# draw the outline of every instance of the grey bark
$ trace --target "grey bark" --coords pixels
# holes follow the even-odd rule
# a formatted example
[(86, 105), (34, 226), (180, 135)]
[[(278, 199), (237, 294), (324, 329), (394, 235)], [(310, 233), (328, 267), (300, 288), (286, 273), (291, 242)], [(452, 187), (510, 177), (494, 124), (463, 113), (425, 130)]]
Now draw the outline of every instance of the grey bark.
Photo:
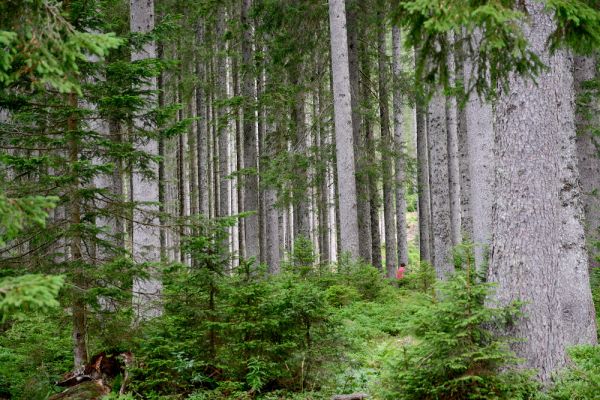
[(405, 169), (405, 159), (407, 155), (405, 148), (405, 138), (402, 112), (404, 103), (401, 88), (402, 71), (401, 36), (400, 28), (393, 26), (392, 31), (393, 65), (394, 85), (393, 101), (394, 115), (394, 137), (396, 154), (395, 159), (396, 226), (397, 240), (398, 263), (402, 263), (406, 265), (408, 262), (408, 244), (407, 240), (405, 182), (406, 178)]
[[(159, 187), (156, 179), (147, 179), (139, 173), (133, 172), (131, 183), (131, 194), (133, 201), (140, 204), (134, 209), (132, 232), (132, 253), (134, 261), (139, 263), (160, 261), (160, 225), (157, 215), (158, 207), (146, 202), (157, 202), (159, 198)], [(162, 288), (161, 282), (156, 278), (157, 272), (153, 271), (149, 280), (134, 278), (133, 289), (134, 294), (133, 303), (138, 318), (146, 318), (161, 314), (160, 308), (156, 303), (159, 299)], [(135, 32), (146, 33), (154, 30), (154, 0), (130, 0), (130, 31)], [(132, 52), (130, 60), (134, 61), (156, 57), (156, 44), (151, 40), (145, 44), (142, 49)], [(143, 144), (138, 146), (138, 150), (154, 155), (158, 155), (158, 143), (154, 140), (150, 140)], [(155, 78), (151, 78), (144, 89), (156, 91), (157, 83)], [(158, 167), (157, 163), (152, 163), (151, 168), (158, 176)], [(147, 101), (155, 101), (153, 97), (149, 97)], [(140, 121), (135, 121), (136, 125), (140, 126)]]
[[(370, 159), (364, 161), (364, 165), (369, 171), (363, 174), (363, 179), (367, 180), (368, 186), (367, 191), (368, 199), (359, 199), (359, 202), (366, 202), (369, 214), (370, 243), (371, 247), (371, 264), (378, 269), (382, 269), (381, 243), (379, 215), (380, 203), (378, 184), (378, 176), (372, 172), (377, 171), (379, 163), (376, 151), (376, 146), (373, 129), (371, 121), (370, 110), (363, 111), (362, 130), (364, 131), (365, 153)], [(372, 95), (371, 88), (371, 74), (368, 50), (366, 43), (365, 43), (361, 53), (361, 66), (363, 78), (362, 83), (362, 97), (369, 100)]]
[(439, 279), (446, 279), (453, 271), (453, 265), (451, 261), (451, 214), (449, 201), (450, 197), (448, 163), (447, 135), (445, 99), (439, 88), (429, 103), (427, 117), (427, 134), (429, 154), (429, 167), (431, 215), (432, 249), (432, 262)]
[(599, 155), (600, 145), (598, 137), (593, 130), (600, 128), (600, 103), (592, 94), (589, 100), (583, 98), (588, 96), (583, 86), (585, 82), (594, 79), (597, 75), (597, 57), (575, 57), (574, 70), (575, 87), (577, 100), (584, 103), (577, 109), (576, 118), (577, 135), (576, 140), (577, 146), (578, 166), (582, 189), (582, 196), (586, 221), (584, 225), (590, 270), (600, 267), (598, 248), (600, 239), (600, 159)]
[[(450, 226), (451, 242), (452, 246), (456, 246), (462, 242), (461, 225), (460, 173), (459, 160), (457, 123), (457, 102), (455, 96), (446, 96), (446, 121), (447, 141), (448, 163), (449, 196), (450, 218)], [(449, 81), (452, 86), (455, 82), (455, 62), (453, 52), (448, 52), (448, 59)], [(454, 45), (454, 36), (451, 32), (448, 36), (450, 45)]]
[[(385, 237), (385, 250), (386, 270), (388, 278), (394, 278), (397, 265), (396, 232), (395, 233), (396, 224), (393, 194), (393, 179), (391, 153), (393, 146), (389, 123), (389, 98), (386, 84), (387, 76), (387, 64), (385, 30), (385, 24), (378, 29), (378, 75), (379, 109), (382, 150), (382, 160), (381, 166), (382, 172), (383, 194), (384, 221)], [(380, 3), (378, 11), (379, 18), (383, 21), (383, 7)]]
[(420, 260), (431, 264), (432, 260), (431, 229), (431, 210), (429, 176), (429, 163), (427, 129), (425, 110), (426, 108), (421, 100), (417, 98), (416, 108), (415, 112), (416, 118), (417, 154), (417, 180), (418, 200), (419, 238)]
[[(208, 95), (205, 88), (207, 71), (205, 61), (201, 57), (197, 57), (196, 73), (200, 82), (196, 85), (196, 109), (198, 117), (197, 126), (197, 148), (198, 192), (198, 207), (199, 213), (207, 217), (210, 217), (209, 198), (209, 172), (208, 168), (209, 162), (209, 148), (208, 143), (209, 133), (208, 116), (209, 118), (208, 107)], [(197, 30), (197, 42), (199, 46), (204, 46), (204, 26), (198, 23)]]
[[(494, 140), (493, 113), (492, 105), (479, 97), (475, 92), (471, 94), (465, 106), (465, 128), (466, 132), (470, 182), (471, 191), (470, 196), (470, 215), (472, 219), (472, 227), (473, 231), (471, 239), (474, 245), (475, 264), (479, 270), (484, 266), (491, 236), (491, 223), (492, 207), (494, 203), (494, 163), (493, 148)], [(474, 67), (471, 60), (467, 58), (464, 62), (464, 75), (465, 85), (469, 85), (472, 78), (472, 71)], [(472, 45), (477, 47), (477, 42)]]
[(348, 39), (346, 28), (346, 13), (344, 0), (330, 0), (329, 7), (333, 85), (334, 101), (335, 131), (337, 172), (339, 203), (340, 244), (341, 250), (349, 253), (354, 258), (360, 257), (360, 250), (358, 228), (357, 197), (355, 171), (352, 107), (351, 90), (349, 78)]
[(597, 343), (594, 309), (589, 285), (588, 266), (583, 226), (583, 212), (578, 178), (575, 133), (572, 60), (562, 49), (551, 55), (545, 46), (555, 27), (552, 18), (544, 12), (544, 4), (531, 0), (525, 2), (530, 22), (523, 27), (532, 49), (549, 68), (538, 76), (535, 83), (515, 76), (510, 78), (510, 90), (502, 90), (496, 107), (495, 180), (495, 204), (492, 221), (493, 231), (488, 279), (498, 284), (495, 297), (502, 305), (518, 299), (525, 302), (524, 313), (509, 329), (508, 334), (524, 340), (513, 344), (516, 354), (524, 359), (527, 367), (535, 368), (543, 381), (548, 381), (552, 373), (567, 363), (566, 348), (573, 345)]
[[(467, 107), (463, 104), (461, 98), (461, 104), (456, 108), (457, 115), (456, 119), (457, 123), (458, 154), (459, 168), (460, 201), (461, 209), (461, 231), (463, 238), (469, 241), (473, 241), (473, 223), (472, 212), (470, 160), (469, 158), (467, 124)], [(455, 73), (456, 79), (462, 81), (463, 86), (465, 83), (464, 52), (461, 44), (455, 50)]]
[[(217, 207), (217, 217), (224, 217), (229, 215), (230, 196), (229, 179), (227, 179), (229, 172), (229, 133), (225, 119), (225, 111), (221, 105), (216, 111), (216, 122), (217, 130), (216, 134), (217, 148), (215, 153), (218, 153), (217, 174), (218, 184), (215, 188), (218, 194)], [(225, 57), (222, 55), (217, 55), (216, 60), (216, 100), (222, 100), (226, 98), (227, 84), (227, 75)], [(225, 11), (221, 10), (218, 17), (217, 26), (217, 40), (220, 44), (225, 31)], [(224, 45), (223, 44), (216, 46), (219, 51), (224, 51)]]
[(367, 3), (354, 0), (347, 0), (347, 22), (348, 44), (349, 71), (351, 94), (351, 101), (353, 124), (353, 133), (356, 176), (357, 206), (359, 233), (360, 256), (364, 260), (371, 263), (372, 255), (370, 210), (368, 198), (369, 196), (368, 179), (365, 175), (365, 169), (368, 165), (367, 155), (365, 151), (365, 144), (361, 137), (359, 105), (360, 96), (359, 61), (359, 49), (358, 14), (360, 5), (360, 12), (367, 12), (364, 9)]

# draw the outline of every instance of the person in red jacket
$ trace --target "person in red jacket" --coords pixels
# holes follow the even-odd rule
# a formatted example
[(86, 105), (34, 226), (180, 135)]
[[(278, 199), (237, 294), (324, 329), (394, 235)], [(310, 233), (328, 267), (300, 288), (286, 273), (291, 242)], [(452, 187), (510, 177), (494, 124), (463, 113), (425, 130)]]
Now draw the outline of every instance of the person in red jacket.
[(404, 263), (401, 263), (399, 267), (397, 268), (396, 273), (396, 279), (399, 280), (403, 279), (404, 277), (405, 267), (406, 267)]

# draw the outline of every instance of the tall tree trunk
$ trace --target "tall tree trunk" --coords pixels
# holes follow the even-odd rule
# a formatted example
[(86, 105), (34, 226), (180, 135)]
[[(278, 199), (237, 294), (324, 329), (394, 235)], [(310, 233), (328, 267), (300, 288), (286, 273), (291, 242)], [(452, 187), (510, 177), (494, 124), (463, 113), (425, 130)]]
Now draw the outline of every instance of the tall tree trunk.
[[(309, 192), (310, 190), (307, 166), (303, 163), (297, 166), (295, 173), (297, 181), (307, 190), (301, 192), (295, 191), (297, 196), (294, 200), (293, 217), (293, 225), (294, 241), (301, 237), (310, 239), (310, 209), (309, 211), (310, 197)], [(301, 68), (293, 68), (291, 79), (296, 87), (296, 97), (291, 112), (296, 131), (295, 139), (292, 145), (294, 152), (298, 153), (300, 157), (308, 157), (307, 133), (307, 129), (305, 121), (305, 98), (306, 94), (300, 78), (301, 72)]]
[[(396, 225), (393, 194), (393, 178), (391, 156), (393, 150), (393, 146), (389, 123), (389, 98), (386, 85), (387, 73), (387, 64), (385, 30), (385, 24), (378, 28), (378, 81), (379, 103), (379, 110), (381, 134), (382, 156), (381, 162), (383, 190), (384, 224), (385, 232), (385, 249), (386, 269), (388, 278), (394, 278), (397, 265), (396, 232), (395, 231)], [(384, 17), (383, 2), (380, 1), (378, 12), (379, 20), (384, 22)]]
[(74, 365), (76, 370), (81, 368), (86, 363), (88, 358), (86, 341), (87, 337), (86, 320), (86, 304), (85, 300), (86, 280), (82, 256), (82, 241), (80, 229), (81, 219), (80, 200), (81, 202), (77, 165), (79, 161), (79, 146), (78, 139), (75, 135), (77, 128), (77, 121), (75, 111), (78, 104), (76, 94), (68, 94), (68, 101), (69, 105), (73, 110), (67, 120), (67, 129), (73, 136), (69, 141), (69, 160), (71, 165), (73, 177), (73, 182), (71, 192), (69, 196), (69, 204), (70, 224), (73, 231), (70, 242), (70, 248), (71, 262), (73, 269), (73, 297), (72, 306), (74, 357)]
[[(491, 229), (492, 207), (494, 203), (494, 158), (493, 151), (494, 139), (493, 114), (492, 105), (473, 92), (465, 105), (465, 126), (467, 141), (467, 147), (469, 163), (469, 171), (471, 191), (470, 196), (470, 207), (473, 233), (471, 239), (475, 245), (474, 251), (475, 263), (478, 269), (482, 268), (486, 261), (486, 254), (491, 238)], [(464, 80), (467, 85), (471, 79), (472, 63), (471, 59), (464, 59)], [(472, 46), (478, 46), (478, 37)]]
[(346, 28), (346, 13), (344, 0), (330, 0), (329, 7), (333, 85), (335, 125), (337, 174), (338, 185), (340, 224), (341, 250), (348, 253), (355, 258), (360, 257), (355, 169), (353, 131), (352, 98), (349, 77), (348, 39)]
[[(457, 123), (458, 154), (459, 162), (460, 208), (461, 206), (461, 231), (463, 238), (469, 241), (473, 241), (473, 227), (471, 189), (471, 182), (470, 163), (468, 147), (467, 112), (467, 108), (461, 101), (461, 105), (457, 107), (457, 115), (456, 119)], [(455, 64), (455, 76), (458, 84), (465, 84), (465, 74), (464, 65), (465, 63), (463, 45), (461, 39), (457, 37), (454, 56)]]
[[(446, 96), (446, 119), (447, 141), (448, 163), (449, 195), (451, 245), (456, 246), (462, 242), (461, 227), (460, 173), (459, 160), (457, 123), (457, 104), (456, 97), (452, 96)], [(448, 65), (450, 84), (454, 86), (455, 80), (455, 66), (454, 53), (449, 51), (448, 58)], [(448, 34), (450, 44), (454, 46), (454, 34)]]
[[(226, 112), (223, 106), (219, 106), (216, 112), (217, 136), (217, 147), (215, 151), (218, 155), (218, 162), (217, 166), (218, 170), (218, 186), (214, 189), (218, 191), (217, 217), (225, 217), (229, 215), (230, 197), (230, 180), (228, 179), (229, 171), (229, 134), (226, 120)], [(226, 57), (222, 54), (217, 54), (216, 59), (216, 100), (224, 100), (227, 96), (227, 78)], [(222, 43), (225, 30), (225, 10), (220, 10), (217, 23), (217, 41), (222, 44), (216, 46), (218, 51), (222, 52), (226, 49)], [(232, 239), (231, 237), (228, 242), (231, 243)]]
[(243, 188), (244, 192), (243, 198), (244, 204), (243, 211), (255, 213), (245, 218), (245, 237), (246, 257), (254, 257), (258, 262), (260, 258), (260, 235), (258, 214), (259, 202), (257, 140), (257, 134), (255, 129), (254, 106), (254, 81), (252, 53), (252, 37), (251, 33), (252, 27), (248, 18), (248, 14), (252, 5), (252, 0), (242, 0), (241, 20), (243, 33), (241, 45), (242, 55), (242, 74), (241, 93), (244, 99), (243, 118), (243, 142), (244, 168), (253, 170), (254, 172), (245, 176)]
[(417, 158), (417, 178), (418, 200), (419, 236), (420, 260), (431, 264), (432, 260), (431, 225), (431, 209), (430, 196), (429, 173), (429, 163), (427, 129), (425, 110), (426, 108), (421, 99), (417, 98), (416, 109)]
[(439, 279), (446, 279), (453, 271), (453, 266), (450, 260), (451, 243), (451, 220), (449, 200), (450, 193), (449, 186), (446, 114), (445, 99), (439, 88), (429, 104), (427, 118), (427, 136), (429, 152), (429, 168), (432, 238), (432, 262)]
[[(208, 123), (209, 114), (208, 111), (208, 95), (206, 88), (207, 77), (208, 73), (205, 62), (202, 58), (198, 56), (196, 62), (197, 63), (196, 72), (199, 82), (196, 87), (196, 110), (199, 118), (196, 123), (197, 125), (197, 135), (198, 189), (198, 207), (199, 213), (210, 218), (209, 193), (209, 131), (210, 127)], [(200, 22), (197, 27), (197, 46), (204, 46), (204, 27)]]
[(584, 83), (597, 77), (597, 57), (575, 57), (574, 77), (577, 102), (590, 103), (582, 105), (577, 111), (576, 120), (577, 134), (576, 138), (578, 161), (578, 166), (582, 188), (582, 195), (586, 222), (584, 226), (585, 230), (590, 270), (600, 267), (598, 246), (600, 245), (600, 196), (598, 192), (600, 188), (600, 142), (594, 130), (600, 128), (600, 102), (592, 96), (590, 101), (583, 101), (586, 94)]
[[(364, 132), (366, 154), (368, 154), (369, 160), (364, 159), (363, 161), (366, 171), (363, 175), (368, 184), (367, 193), (368, 199), (363, 200), (359, 198), (359, 201), (364, 201), (368, 204), (371, 253), (371, 264), (378, 269), (382, 270), (382, 258), (379, 211), (381, 202), (380, 198), (378, 185), (379, 175), (373, 172), (378, 170), (379, 163), (376, 151), (376, 141), (374, 135), (370, 110), (366, 109), (363, 113), (362, 128)], [(366, 104), (372, 96), (371, 79), (371, 72), (369, 54), (366, 42), (361, 50), (361, 70), (363, 76), (361, 89), (363, 98)]]
[(510, 80), (510, 89), (501, 91), (496, 107), (495, 180), (495, 203), (492, 222), (493, 231), (488, 279), (497, 284), (496, 297), (501, 305), (518, 299), (525, 302), (523, 309), (524, 313), (509, 329), (510, 336), (524, 339), (512, 344), (517, 355), (525, 359), (528, 367), (535, 368), (543, 381), (548, 381), (552, 373), (566, 364), (566, 348), (572, 345), (597, 342), (594, 310), (589, 286), (588, 263), (582, 222), (583, 216), (578, 181), (573, 98), (572, 63), (567, 53), (561, 50), (551, 56), (546, 47), (550, 34), (556, 29), (551, 17), (544, 12), (544, 5), (534, 0), (525, 0), (525, 6), (530, 19), (523, 29), (532, 49), (549, 68), (536, 78), (536, 83), (514, 76)]
[[(132, 240), (132, 252), (134, 261), (139, 263), (160, 261), (160, 226), (157, 216), (158, 207), (146, 203), (159, 201), (159, 187), (157, 179), (146, 179), (141, 173), (133, 172), (131, 183), (131, 195), (134, 202), (138, 203), (133, 213)], [(161, 311), (156, 302), (160, 298), (161, 284), (156, 271), (151, 271), (151, 278), (147, 280), (136, 278), (133, 283), (134, 301), (137, 317), (145, 318), (158, 315)], [(130, 26), (131, 32), (148, 33), (154, 29), (154, 0), (130, 0)], [(144, 44), (142, 49), (132, 52), (130, 60), (135, 61), (156, 57), (156, 44), (151, 41)], [(145, 144), (137, 146), (139, 150), (151, 155), (158, 155), (158, 143), (154, 140), (148, 140)], [(157, 87), (156, 78), (151, 78), (145, 85), (144, 90), (155, 91)], [(150, 168), (157, 177), (158, 174), (158, 165), (151, 161)], [(150, 95), (146, 99), (150, 104), (154, 103), (155, 99)], [(135, 121), (134, 124), (140, 125), (142, 121)]]
[(318, 193), (319, 231), (319, 239), (320, 259), (321, 263), (331, 263), (330, 247), (329, 204), (329, 181), (330, 155), (327, 149), (330, 142), (328, 135), (328, 130), (324, 125), (322, 120), (324, 111), (323, 102), (323, 85), (319, 82), (317, 93), (317, 114), (318, 146), (320, 158), (322, 165), (323, 175), (321, 179)]
[(371, 263), (372, 256), (370, 210), (368, 198), (369, 198), (368, 177), (364, 170), (368, 167), (368, 159), (365, 153), (366, 145), (361, 137), (359, 106), (360, 99), (359, 56), (359, 45), (358, 14), (366, 12), (365, 8), (366, 2), (362, 2), (358, 0), (346, 0), (347, 8), (346, 12), (347, 16), (348, 53), (350, 85), (351, 91), (351, 101), (353, 125), (353, 134), (355, 161), (356, 177), (357, 206), (359, 233), (359, 248), (361, 259)]
[(395, 159), (396, 211), (396, 221), (398, 264), (408, 264), (408, 248), (406, 218), (406, 204), (405, 189), (406, 185), (405, 166), (405, 158), (407, 157), (405, 146), (403, 116), (402, 110), (404, 105), (401, 87), (402, 72), (401, 35), (400, 28), (395, 25), (392, 30), (393, 65), (394, 87), (393, 99), (394, 127), (394, 137), (396, 154)]

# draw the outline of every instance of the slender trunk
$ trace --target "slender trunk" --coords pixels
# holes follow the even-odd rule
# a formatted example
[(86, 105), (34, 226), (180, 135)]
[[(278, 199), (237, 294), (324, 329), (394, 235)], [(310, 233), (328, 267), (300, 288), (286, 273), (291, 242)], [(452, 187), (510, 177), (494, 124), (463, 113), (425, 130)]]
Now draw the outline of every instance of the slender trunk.
[[(389, 123), (389, 108), (388, 104), (389, 100), (386, 84), (387, 74), (387, 63), (385, 33), (385, 25), (379, 27), (378, 32), (378, 80), (379, 102), (379, 109), (382, 151), (381, 167), (382, 171), (385, 242), (385, 251), (386, 269), (388, 278), (394, 278), (397, 265), (397, 259), (395, 223), (395, 216), (393, 193), (393, 178), (391, 156), (393, 146)], [(379, 21), (383, 21), (383, 10), (378, 9)]]
[(348, 35), (346, 29), (346, 13), (344, 0), (330, 0), (329, 5), (330, 29), (334, 103), (336, 150), (338, 199), (339, 220), (340, 224), (341, 250), (348, 253), (354, 258), (360, 257), (360, 251), (358, 225), (357, 200), (353, 133), (354, 125), (352, 113), (352, 97), (349, 77)]
[[(209, 115), (208, 108), (208, 95), (205, 88), (207, 75), (207, 70), (205, 62), (198, 56), (197, 61), (196, 74), (200, 82), (196, 85), (196, 110), (199, 118), (197, 122), (197, 148), (198, 192), (198, 212), (206, 217), (210, 217), (209, 194), (209, 148), (209, 130), (208, 119)], [(204, 27), (199, 23), (197, 27), (197, 40), (198, 46), (204, 46)]]
[(527, 367), (535, 368), (543, 381), (548, 382), (553, 372), (565, 365), (567, 347), (579, 344), (593, 344), (597, 342), (594, 309), (589, 285), (588, 264), (582, 222), (583, 217), (578, 180), (573, 97), (572, 61), (568, 54), (561, 50), (551, 55), (545, 46), (555, 27), (551, 16), (545, 13), (543, 4), (533, 0), (526, 0), (525, 5), (529, 23), (524, 25), (524, 32), (533, 50), (549, 68), (536, 78), (536, 83), (514, 76), (510, 78), (510, 90), (501, 92), (496, 106), (495, 179), (495, 203), (492, 220), (493, 231), (488, 279), (497, 284), (496, 299), (502, 305), (517, 300), (524, 301), (523, 316), (514, 322), (507, 333), (512, 337), (522, 339), (512, 345), (518, 356), (525, 359)]
[(69, 198), (69, 204), (70, 224), (73, 232), (71, 238), (70, 248), (71, 258), (71, 263), (73, 267), (73, 298), (72, 307), (73, 329), (74, 359), (75, 370), (82, 368), (87, 362), (88, 357), (86, 339), (87, 334), (86, 330), (86, 304), (85, 299), (86, 281), (84, 267), (82, 257), (82, 240), (80, 230), (81, 219), (79, 177), (78, 179), (77, 166), (79, 159), (79, 145), (76, 133), (77, 129), (77, 120), (74, 111), (77, 107), (77, 96), (74, 94), (68, 94), (68, 100), (69, 106), (73, 109), (73, 113), (67, 118), (67, 129), (71, 137), (69, 140), (69, 158), (73, 176), (73, 180), (72, 189)]
[(417, 97), (416, 110), (417, 157), (417, 164), (418, 172), (417, 176), (418, 196), (419, 222), (419, 234), (420, 260), (431, 264), (432, 260), (431, 227), (431, 211), (430, 196), (429, 173), (428, 136), (425, 112), (425, 107), (422, 100)]
[[(451, 242), (452, 246), (456, 246), (462, 242), (461, 227), (460, 171), (459, 160), (457, 121), (457, 104), (456, 97), (452, 96), (446, 96), (446, 124), (447, 138), (449, 194), (450, 218), (450, 226)], [(448, 57), (448, 68), (450, 72), (450, 84), (454, 86), (455, 78), (455, 61), (453, 52), (449, 52)], [(454, 36), (452, 33), (448, 35), (450, 44), (454, 45)]]
[[(359, 49), (358, 12), (364, 13), (367, 10), (364, 9), (365, 3), (358, 0), (346, 0), (347, 8), (347, 19), (348, 53), (352, 116), (353, 122), (353, 134), (355, 161), (356, 177), (357, 209), (359, 233), (359, 245), (360, 257), (370, 263), (372, 259), (372, 254), (371, 237), (370, 232), (371, 228), (369, 202), (368, 203), (369, 191), (368, 187), (369, 183), (366, 171), (368, 164), (368, 155), (365, 154), (365, 144), (361, 137), (359, 106), (360, 99), (359, 78)], [(360, 9), (358, 4), (362, 2)]]
[(395, 168), (396, 220), (398, 263), (407, 265), (408, 261), (408, 248), (406, 218), (406, 204), (405, 189), (406, 185), (405, 166), (405, 159), (407, 156), (405, 148), (405, 144), (403, 118), (402, 110), (404, 105), (401, 87), (402, 72), (401, 57), (401, 35), (399, 27), (395, 26), (392, 29), (393, 66), (394, 85), (393, 102), (394, 123), (395, 159)]
[(586, 94), (584, 83), (597, 77), (597, 62), (595, 57), (575, 57), (575, 64), (574, 73), (577, 102), (583, 103), (577, 111), (576, 118), (577, 135), (576, 140), (577, 144), (578, 166), (582, 188), (582, 195), (586, 221), (584, 225), (590, 270), (600, 267), (598, 247), (600, 243), (600, 195), (598, 191), (600, 187), (600, 159), (599, 155), (600, 143), (598, 136), (594, 132), (600, 125), (600, 103), (594, 95)]
[(243, 33), (241, 45), (242, 53), (242, 76), (241, 93), (244, 98), (243, 121), (244, 168), (254, 171), (244, 177), (243, 211), (255, 213), (245, 218), (245, 243), (246, 257), (253, 257), (259, 260), (260, 256), (260, 235), (258, 214), (259, 200), (257, 153), (257, 134), (255, 129), (254, 108), (254, 78), (253, 74), (251, 25), (248, 18), (248, 14), (252, 5), (252, 0), (242, 0), (241, 20)]
[[(456, 112), (458, 147), (459, 176), (460, 196), (461, 218), (461, 231), (463, 238), (469, 241), (473, 241), (473, 227), (470, 166), (468, 144), (467, 115), (467, 108), (461, 101), (461, 105), (457, 107)], [(461, 44), (456, 46), (455, 55), (455, 75), (458, 85), (465, 84), (464, 55), (462, 43), (458, 37), (456, 42)]]

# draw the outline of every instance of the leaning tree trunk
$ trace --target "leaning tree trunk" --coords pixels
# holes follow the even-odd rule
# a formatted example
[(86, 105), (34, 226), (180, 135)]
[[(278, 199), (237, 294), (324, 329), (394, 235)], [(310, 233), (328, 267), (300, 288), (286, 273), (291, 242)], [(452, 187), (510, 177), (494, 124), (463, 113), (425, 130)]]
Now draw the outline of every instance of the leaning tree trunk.
[(510, 89), (501, 91), (496, 107), (495, 180), (495, 204), (492, 220), (493, 231), (488, 279), (498, 284), (495, 297), (501, 305), (517, 300), (524, 301), (524, 316), (515, 321), (507, 333), (523, 340), (512, 344), (517, 355), (525, 359), (526, 366), (535, 368), (543, 381), (548, 381), (552, 373), (566, 364), (566, 347), (578, 344), (597, 342), (594, 310), (589, 285), (588, 265), (582, 221), (583, 217), (578, 180), (573, 96), (572, 61), (566, 52), (558, 51), (552, 56), (546, 48), (547, 41), (555, 26), (550, 15), (544, 13), (544, 5), (536, 1), (527, 0), (525, 4), (529, 15), (529, 23), (523, 28), (532, 48), (549, 68), (537, 77), (536, 83), (514, 76), (510, 79)]
[(334, 104), (337, 173), (337, 182), (339, 201), (340, 246), (342, 251), (348, 252), (353, 257), (357, 259), (360, 255), (360, 251), (358, 227), (357, 198), (355, 172), (355, 164), (351, 91), (349, 77), (348, 38), (346, 27), (346, 13), (344, 0), (329, 0), (330, 29)]
[(576, 57), (574, 72), (576, 94), (579, 102), (583, 103), (577, 111), (576, 118), (577, 134), (576, 141), (577, 145), (578, 165), (581, 180), (583, 200), (586, 222), (584, 226), (590, 266), (590, 270), (600, 267), (598, 246), (600, 239), (600, 193), (600, 159), (599, 154), (600, 142), (594, 130), (600, 128), (600, 103), (597, 98), (586, 94), (584, 83), (595, 78), (597, 74), (596, 57)]
[[(132, 190), (131, 194), (133, 201), (140, 204), (135, 208), (133, 215), (132, 240), (132, 254), (135, 262), (140, 263), (160, 261), (160, 228), (157, 214), (158, 206), (146, 204), (150, 202), (156, 203), (159, 199), (159, 185), (156, 179), (146, 179), (141, 173), (135, 172), (132, 175)], [(160, 308), (156, 303), (160, 298), (161, 284), (156, 271), (152, 271), (150, 280), (136, 278), (133, 283), (134, 301), (137, 317), (146, 318), (160, 314)], [(130, 0), (130, 28), (132, 32), (147, 33), (154, 29), (154, 0)], [(131, 61), (136, 61), (156, 57), (156, 46), (154, 40), (145, 44), (142, 49), (131, 52)], [(158, 155), (158, 144), (156, 140), (149, 140), (141, 145), (136, 145), (137, 149), (153, 156)], [(151, 78), (145, 85), (144, 90), (155, 91), (157, 87), (157, 82), (155, 78)], [(151, 161), (149, 167), (153, 171), (155, 176), (158, 176), (158, 166), (156, 162)], [(148, 126), (142, 126), (142, 121), (134, 121), (135, 125), (140, 128), (148, 129)], [(145, 100), (151, 104), (156, 100), (151, 94)]]

